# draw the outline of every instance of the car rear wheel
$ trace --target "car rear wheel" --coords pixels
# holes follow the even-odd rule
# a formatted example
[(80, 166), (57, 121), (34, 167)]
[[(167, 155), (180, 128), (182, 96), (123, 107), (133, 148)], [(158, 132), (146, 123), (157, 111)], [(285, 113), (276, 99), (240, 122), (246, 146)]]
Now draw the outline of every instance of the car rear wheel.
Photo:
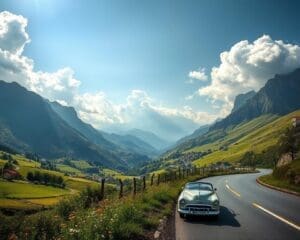
[(185, 218), (185, 214), (181, 213), (179, 213), (180, 218)]

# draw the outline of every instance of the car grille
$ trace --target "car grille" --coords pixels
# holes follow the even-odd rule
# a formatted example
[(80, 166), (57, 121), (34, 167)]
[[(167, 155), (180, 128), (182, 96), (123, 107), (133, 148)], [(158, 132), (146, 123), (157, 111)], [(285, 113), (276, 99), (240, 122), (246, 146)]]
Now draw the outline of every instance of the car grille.
[(201, 205), (189, 204), (184, 207), (190, 211), (211, 211), (212, 209), (212, 207), (208, 205)]

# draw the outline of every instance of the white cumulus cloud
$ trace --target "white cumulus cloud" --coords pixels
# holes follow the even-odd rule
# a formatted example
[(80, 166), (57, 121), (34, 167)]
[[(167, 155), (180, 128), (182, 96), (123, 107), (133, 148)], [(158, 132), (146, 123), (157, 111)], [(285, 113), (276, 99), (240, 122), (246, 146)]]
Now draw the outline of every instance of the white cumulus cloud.
[(195, 71), (190, 71), (188, 75), (190, 79), (189, 83), (193, 83), (194, 79), (201, 81), (205, 81), (208, 80), (208, 77), (205, 72), (205, 68), (200, 68), (199, 70)]
[(213, 101), (219, 101), (223, 102), (222, 113), (223, 116), (229, 113), (233, 105), (233, 102), (236, 95), (247, 92), (251, 90), (258, 90), (265, 85), (266, 81), (271, 78), (276, 74), (288, 73), (298, 67), (300, 67), (300, 46), (287, 43), (285, 43), (281, 40), (273, 40), (269, 35), (264, 35), (253, 42), (246, 41), (248, 40), (241, 41), (232, 46), (230, 50), (221, 53), (220, 56), (221, 64), (217, 67), (212, 68), (211, 73), (211, 83), (207, 86), (199, 89), (199, 95), (207, 96)]
[(0, 75), (2, 79), (8, 82), (12, 82), (14, 81), (24, 86), (28, 89), (34, 91), (42, 96), (51, 100), (55, 100), (67, 103), (71, 101), (80, 84), (80, 81), (76, 80), (74, 76), (74, 71), (70, 68), (66, 67), (52, 73), (40, 71), (34, 71), (34, 60), (22, 55), (24, 48), (30, 41), (30, 39), (26, 31), (27, 21), (23, 16), (15, 15), (6, 11), (0, 13)]
[(5, 11), (0, 13), (0, 42), (1, 48), (2, 50), (6, 50), (13, 53), (20, 54), (21, 54), (23, 50), (26, 43), (30, 42), (29, 36), (28, 35), (25, 30), (25, 29), (27, 25), (27, 19), (22, 16), (18, 15), (11, 14), (10, 12)]

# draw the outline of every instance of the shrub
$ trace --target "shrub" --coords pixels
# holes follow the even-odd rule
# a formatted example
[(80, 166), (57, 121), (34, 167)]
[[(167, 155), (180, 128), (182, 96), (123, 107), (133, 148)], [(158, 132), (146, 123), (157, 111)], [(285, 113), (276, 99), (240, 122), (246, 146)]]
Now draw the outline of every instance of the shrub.
[(58, 239), (58, 235), (59, 236), (61, 231), (60, 230), (61, 220), (51, 213), (49, 212), (42, 212), (40, 213), (32, 216), (25, 221), (24, 221), (22, 226), (21, 227), (22, 231), (18, 234), (16, 235), (20, 237), (20, 239), (26, 239), (47, 240)]
[[(72, 211), (73, 212), (75, 210), (79, 203), (78, 204), (77, 199), (79, 198), (77, 197), (73, 197), (75, 198), (66, 199), (59, 202), (56, 207), (57, 212), (60, 216), (66, 220), (68, 219)], [(77, 204), (75, 203), (77, 202)]]
[(286, 175), (288, 170), (290, 169), (290, 165), (288, 165), (290, 164), (279, 167), (275, 167), (273, 171), (273, 175), (274, 177), (279, 179), (283, 179), (287, 177)]

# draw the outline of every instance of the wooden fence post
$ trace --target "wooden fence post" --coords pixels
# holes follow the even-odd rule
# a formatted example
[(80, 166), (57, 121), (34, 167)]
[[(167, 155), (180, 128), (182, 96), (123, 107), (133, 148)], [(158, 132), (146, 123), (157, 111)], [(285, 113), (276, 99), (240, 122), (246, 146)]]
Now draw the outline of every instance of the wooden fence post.
[(122, 198), (123, 196), (123, 183), (121, 179), (119, 179), (120, 187), (119, 198)]
[(146, 178), (147, 177), (143, 176), (143, 191), (147, 190), (146, 189)]
[(133, 195), (136, 195), (136, 179), (134, 176), (133, 181)]
[(174, 179), (176, 182), (177, 178), (177, 173), (178, 172), (174, 171)]
[(104, 199), (104, 195), (105, 183), (105, 178), (102, 178), (101, 181), (101, 189), (100, 187), (101, 200)]
[(152, 187), (153, 183), (155, 174), (152, 174), (151, 178), (151, 182), (150, 184)]
[(158, 174), (157, 183), (158, 186), (160, 182), (160, 174)]
[(180, 166), (178, 170), (179, 174), (177, 175), (179, 175), (179, 179), (181, 179), (181, 170)]

